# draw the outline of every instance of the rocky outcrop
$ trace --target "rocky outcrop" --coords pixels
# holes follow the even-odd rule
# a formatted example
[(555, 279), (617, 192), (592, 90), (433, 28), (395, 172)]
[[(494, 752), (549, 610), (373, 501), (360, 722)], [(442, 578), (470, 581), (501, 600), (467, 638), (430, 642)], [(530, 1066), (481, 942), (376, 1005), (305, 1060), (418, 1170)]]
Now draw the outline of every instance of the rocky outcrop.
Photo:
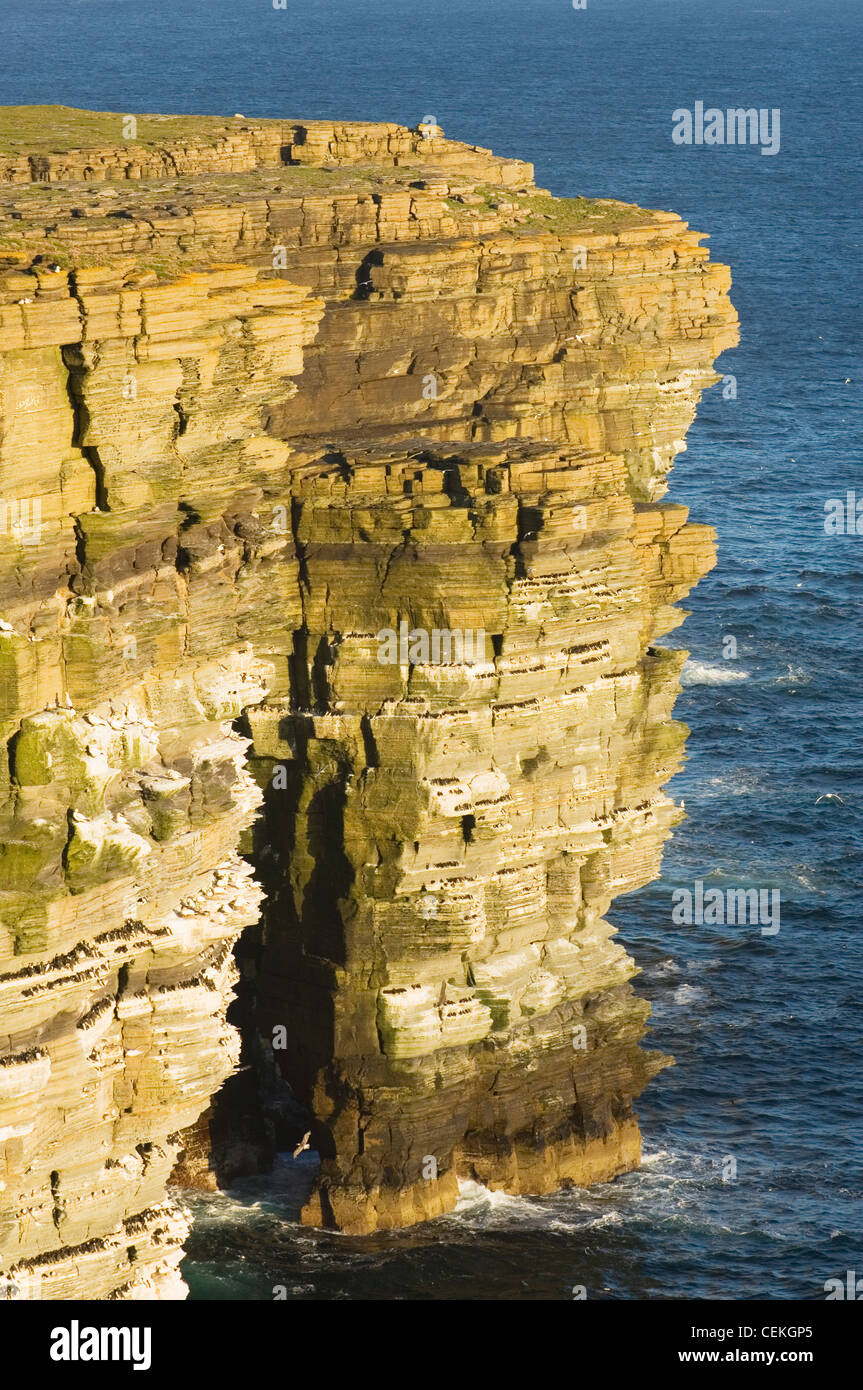
[[(459, 1174), (520, 1193), (607, 1179), (637, 1164), (640, 1142), (630, 1103), (661, 1061), (638, 1047), (648, 1010), (628, 986), (635, 969), (603, 917), (614, 896), (652, 880), (676, 810), (660, 788), (679, 766), (683, 729), (669, 720), (681, 657), (651, 644), (675, 620), (671, 606), (713, 556), (710, 532), (685, 525), (685, 509), (633, 504), (621, 458), (547, 443), (474, 444), (453, 449), (419, 443), (413, 448), (330, 451), (295, 473), (295, 532), (305, 580), (304, 639), (314, 658), (306, 708), (270, 701), (247, 717), (268, 784), (265, 842), (274, 858), (259, 971), (260, 1020), (266, 1037), (286, 1029), (285, 1073), (316, 1116), (313, 1138), (324, 1159), (323, 1180), (305, 1215), (355, 1232), (420, 1220), (452, 1206)], [(463, 651), (437, 663), (426, 629), (460, 637)], [(392, 662), (376, 633), (402, 626), (404, 650)]]
[(15, 184), (148, 180), (198, 174), (230, 174), (293, 166), (334, 168), (368, 163), (382, 169), (409, 168), (417, 158), (428, 168), (454, 171), (459, 177), (474, 176), (490, 184), (523, 184), (531, 180), (532, 167), (517, 160), (495, 158), (490, 150), (446, 139), (435, 121), (422, 121), (414, 131), (394, 124), (353, 122), (232, 119), (88, 112), (66, 107), (0, 108), (0, 183)]
[(638, 1164), (639, 1136), (631, 1102), (664, 1060), (640, 1047), (648, 1009), (629, 985), (635, 969), (604, 917), (613, 899), (656, 876), (662, 844), (679, 813), (661, 788), (679, 765), (686, 730), (671, 719), (681, 657), (655, 644), (683, 616), (675, 604), (712, 562), (712, 533), (661, 497), (717, 354), (736, 340), (727, 278), (679, 218), (608, 202), (554, 199), (532, 185), (530, 166), (445, 140), (436, 128), (281, 122), (202, 122), (134, 147), (104, 140), (106, 117), (74, 112), (66, 148), (0, 153), (4, 231), (0, 247), (2, 845), (0, 859), (0, 1269), (27, 1296), (177, 1296), (185, 1216), (166, 1186), (172, 1169), (190, 1181), (208, 1157), (200, 1118), (239, 1059), (240, 1039), (225, 1015), (238, 978), (232, 949), (243, 932), (243, 1017), (303, 1106), (323, 1165), (303, 1218), (358, 1233), (418, 1221), (453, 1207), (460, 1176), (525, 1193), (605, 1179)]

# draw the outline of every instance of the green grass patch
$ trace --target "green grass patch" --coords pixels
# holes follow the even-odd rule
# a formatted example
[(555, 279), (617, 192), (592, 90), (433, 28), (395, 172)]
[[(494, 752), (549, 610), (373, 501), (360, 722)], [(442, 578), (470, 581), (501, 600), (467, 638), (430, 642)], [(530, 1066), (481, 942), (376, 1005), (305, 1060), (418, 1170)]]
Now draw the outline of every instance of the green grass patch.
[[(0, 106), (0, 154), (16, 155), (63, 153), (76, 149), (86, 149), (104, 145), (119, 146), (125, 144), (150, 148), (184, 141), (214, 143), (232, 127), (237, 127), (239, 122), (223, 116), (170, 116), (130, 113), (93, 112), (67, 106)], [(136, 116), (137, 129), (135, 139), (124, 139), (123, 124), (127, 114)], [(256, 119), (254, 123), (264, 125), (270, 122)]]
[(602, 232), (613, 232), (640, 225), (650, 220), (650, 213), (638, 207), (614, 201), (581, 197), (571, 198), (558, 198), (545, 194), (536, 196), (528, 195), (518, 199), (519, 205), (530, 213), (529, 225), (547, 228), (556, 232), (570, 232), (578, 229)]

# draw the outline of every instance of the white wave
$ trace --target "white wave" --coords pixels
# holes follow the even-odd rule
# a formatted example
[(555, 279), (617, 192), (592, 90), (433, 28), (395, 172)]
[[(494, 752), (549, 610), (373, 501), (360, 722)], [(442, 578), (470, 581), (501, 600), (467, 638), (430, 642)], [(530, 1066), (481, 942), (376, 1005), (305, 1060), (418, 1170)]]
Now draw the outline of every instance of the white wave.
[(459, 1197), (454, 1212), (460, 1215), (470, 1215), (485, 1211), (514, 1216), (520, 1215), (535, 1214), (535, 1203), (530, 1199), (513, 1195), (499, 1190), (492, 1190), (483, 1185), (472, 1180), (458, 1180)]
[(728, 795), (748, 795), (761, 791), (763, 783), (760, 775), (747, 769), (737, 768), (730, 773), (714, 776), (703, 780), (698, 790), (699, 797), (720, 797)]
[(618, 1210), (611, 1210), (594, 1217), (584, 1216), (582, 1212), (575, 1213), (568, 1219), (556, 1218), (545, 1223), (545, 1229), (569, 1233), (620, 1225), (626, 1220), (624, 1214)]
[(644, 968), (643, 973), (646, 978), (651, 978), (662, 977), (677, 974), (679, 973), (679, 968), (672, 958), (666, 958)]
[(683, 984), (675, 990), (672, 996), (675, 1003), (680, 1005), (698, 1002), (706, 997), (706, 991), (696, 986), (688, 984)]
[(812, 872), (805, 872), (802, 870), (798, 870), (791, 873), (792, 881), (806, 890), (818, 893), (822, 891), (819, 887)]
[(667, 1149), (660, 1149), (656, 1150), (645, 1150), (642, 1155), (642, 1168), (664, 1163), (671, 1161), (672, 1163), (677, 1161), (678, 1155)]
[(787, 664), (784, 673), (780, 675), (770, 682), (774, 686), (782, 688), (805, 686), (811, 683), (812, 677), (803, 667)]
[(712, 686), (730, 684), (749, 679), (749, 672), (736, 670), (726, 665), (717, 665), (690, 659), (684, 663), (680, 677), (682, 686), (686, 687), (704, 685)]

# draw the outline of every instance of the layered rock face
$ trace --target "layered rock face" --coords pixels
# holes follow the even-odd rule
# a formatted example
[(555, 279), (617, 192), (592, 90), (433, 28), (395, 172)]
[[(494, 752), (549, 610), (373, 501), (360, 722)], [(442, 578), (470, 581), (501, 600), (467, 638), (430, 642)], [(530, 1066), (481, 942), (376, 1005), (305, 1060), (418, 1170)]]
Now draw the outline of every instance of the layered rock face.
[[(634, 504), (620, 457), (541, 443), (460, 446), (458, 452), (417, 444), (414, 449), (331, 450), (296, 473), (296, 535), (305, 577), (304, 642), (313, 659), (306, 707), (270, 702), (248, 715), (255, 753), (285, 770), (269, 774), (266, 842), (277, 861), (259, 970), (260, 1019), (266, 1036), (287, 1028), (285, 1072), (317, 1118), (313, 1139), (324, 1158), (322, 1182), (304, 1217), (356, 1232), (421, 1220), (453, 1206), (459, 1175), (526, 1194), (603, 1180), (638, 1164), (639, 1138), (631, 1102), (662, 1061), (638, 1048), (648, 1010), (627, 984), (635, 969), (603, 917), (614, 896), (652, 880), (676, 809), (660, 788), (679, 766), (684, 729), (670, 721), (681, 656), (650, 645), (676, 619), (671, 604), (710, 562), (711, 532), (685, 524), (685, 509)], [(396, 624), (402, 650), (386, 644), (377, 635)]]
[(422, 1220), (453, 1207), (460, 1177), (526, 1193), (606, 1179), (639, 1163), (633, 1099), (664, 1060), (640, 1047), (648, 1010), (629, 985), (635, 969), (604, 917), (614, 897), (651, 880), (677, 811), (661, 788), (679, 765), (686, 730), (671, 719), (681, 657), (654, 644), (683, 617), (675, 604), (712, 562), (712, 533), (661, 497), (716, 355), (736, 340), (727, 276), (678, 218), (612, 203), (554, 199), (532, 186), (530, 166), (445, 140), (435, 128), (172, 119), (172, 142), (105, 143), (105, 117), (77, 113), (62, 149), (10, 147), (0, 159), (0, 394), (2, 398), (0, 570), (3, 747), (0, 877), (0, 1270), (25, 1297), (179, 1296), (184, 1214), (165, 1186), (199, 1122), (240, 1054), (226, 1010), (238, 977), (232, 949), (242, 931), (249, 1018), (310, 1119), (323, 1166), (303, 1219), (358, 1233)]

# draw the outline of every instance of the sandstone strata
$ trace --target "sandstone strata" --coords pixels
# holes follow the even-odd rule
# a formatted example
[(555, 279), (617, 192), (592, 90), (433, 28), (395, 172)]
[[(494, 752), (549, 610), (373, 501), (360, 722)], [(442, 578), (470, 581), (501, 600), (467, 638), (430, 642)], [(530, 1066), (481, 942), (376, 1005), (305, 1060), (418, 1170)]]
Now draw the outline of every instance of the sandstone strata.
[[(632, 993), (633, 966), (604, 915), (615, 897), (651, 880), (677, 811), (662, 788), (681, 760), (685, 729), (671, 718), (681, 657), (655, 645), (683, 616), (675, 604), (712, 562), (712, 533), (661, 497), (717, 354), (736, 340), (727, 276), (678, 217), (607, 202), (553, 199), (532, 185), (530, 165), (401, 127), (312, 122), (210, 122), (135, 146), (88, 133), (80, 112), (62, 149), (10, 147), (0, 158), (0, 395), (2, 399), (0, 573), (3, 749), (0, 874), (0, 1269), (27, 1296), (176, 1296), (185, 1217), (165, 1185), (181, 1154), (207, 1153), (198, 1119), (238, 1062), (240, 1040), (225, 1015), (237, 979), (232, 948), (244, 929), (247, 1014), (311, 1121), (323, 1168), (303, 1218), (357, 1233), (421, 1220), (453, 1207), (460, 1176), (527, 1193), (608, 1178), (639, 1163), (633, 1100), (663, 1060), (639, 1047), (649, 1007)], [(407, 628), (482, 631), (482, 645), (469, 662), (379, 662), (379, 631)]]

